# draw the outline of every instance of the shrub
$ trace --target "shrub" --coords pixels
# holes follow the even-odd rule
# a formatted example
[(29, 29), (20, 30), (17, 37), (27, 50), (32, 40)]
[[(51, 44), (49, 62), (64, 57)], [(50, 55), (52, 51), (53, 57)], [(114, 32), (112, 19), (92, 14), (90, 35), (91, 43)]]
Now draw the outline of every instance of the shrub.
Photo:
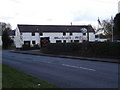
[(34, 47), (30, 47), (29, 45), (24, 45), (26, 44), (23, 45), (21, 50), (31, 50), (40, 49), (39, 45), (34, 45)]
[(59, 54), (67, 53), (71, 55), (82, 56), (102, 57), (120, 57), (119, 55), (120, 51), (120, 42), (96, 42), (90, 43), (86, 42), (88, 43), (51, 43), (47, 44), (45, 48), (42, 48), (42, 52), (46, 53), (50, 53)]

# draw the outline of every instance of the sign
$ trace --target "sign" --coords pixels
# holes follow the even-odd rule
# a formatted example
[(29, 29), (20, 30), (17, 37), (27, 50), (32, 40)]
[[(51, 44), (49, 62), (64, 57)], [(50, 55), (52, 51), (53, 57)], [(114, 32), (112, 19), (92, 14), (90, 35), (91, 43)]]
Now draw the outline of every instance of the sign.
[(71, 37), (67, 37), (61, 36), (63, 37), (54, 37), (54, 39), (71, 39)]
[[(63, 37), (54, 37), (54, 39), (72, 39), (72, 37), (68, 36), (70, 37), (61, 36)], [(75, 36), (74, 39), (82, 39), (82, 37), (80, 36)]]

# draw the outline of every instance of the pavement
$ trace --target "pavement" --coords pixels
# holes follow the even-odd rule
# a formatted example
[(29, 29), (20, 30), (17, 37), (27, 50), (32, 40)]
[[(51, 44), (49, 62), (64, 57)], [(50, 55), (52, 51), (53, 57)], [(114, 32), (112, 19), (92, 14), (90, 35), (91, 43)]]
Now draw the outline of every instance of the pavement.
[(105, 58), (98, 58), (88, 57), (84, 57), (72, 56), (64, 55), (60, 55), (46, 54), (39, 51), (41, 50), (31, 50), (23, 51), (15, 50), (11, 50), (11, 52), (18, 53), (26, 54), (35, 55), (45, 56), (54, 57), (64, 58), (75, 59), (82, 60), (95, 61), (101, 62), (112, 63), (118, 63), (119, 65), (119, 62), (120, 64), (119, 59), (115, 59)]

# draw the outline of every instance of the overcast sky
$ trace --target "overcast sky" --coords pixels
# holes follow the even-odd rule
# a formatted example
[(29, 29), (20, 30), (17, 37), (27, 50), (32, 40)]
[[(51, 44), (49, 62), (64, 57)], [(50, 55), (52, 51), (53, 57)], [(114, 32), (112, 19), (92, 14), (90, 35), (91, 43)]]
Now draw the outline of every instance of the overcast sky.
[(6, 22), (10, 23), (13, 27), (14, 29), (16, 26), (16, 24), (32, 24), (45, 25), (43, 24), (52, 25), (70, 25), (71, 21), (73, 25), (89, 24), (96, 25), (98, 17), (100, 18), (100, 20), (106, 19), (110, 19), (112, 15), (114, 17), (118, 11), (118, 1), (120, 0), (1, 0), (0, 3), (0, 22)]

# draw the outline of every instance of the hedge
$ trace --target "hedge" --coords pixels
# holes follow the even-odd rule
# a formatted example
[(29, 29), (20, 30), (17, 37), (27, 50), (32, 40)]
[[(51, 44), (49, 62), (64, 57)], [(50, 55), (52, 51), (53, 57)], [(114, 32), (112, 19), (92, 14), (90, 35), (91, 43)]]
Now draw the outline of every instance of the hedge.
[(29, 46), (24, 44), (21, 49), (22, 50), (32, 50), (39, 49), (41, 48), (37, 45), (35, 45), (32, 47)]
[(59, 54), (65, 54), (69, 55), (82, 56), (98, 57), (109, 57), (120, 58), (119, 54), (120, 52), (120, 42), (94, 42), (92, 43), (86, 42), (84, 43), (50, 43), (46, 45), (47, 46), (41, 49), (43, 50), (40, 50), (44, 53), (48, 53)]

